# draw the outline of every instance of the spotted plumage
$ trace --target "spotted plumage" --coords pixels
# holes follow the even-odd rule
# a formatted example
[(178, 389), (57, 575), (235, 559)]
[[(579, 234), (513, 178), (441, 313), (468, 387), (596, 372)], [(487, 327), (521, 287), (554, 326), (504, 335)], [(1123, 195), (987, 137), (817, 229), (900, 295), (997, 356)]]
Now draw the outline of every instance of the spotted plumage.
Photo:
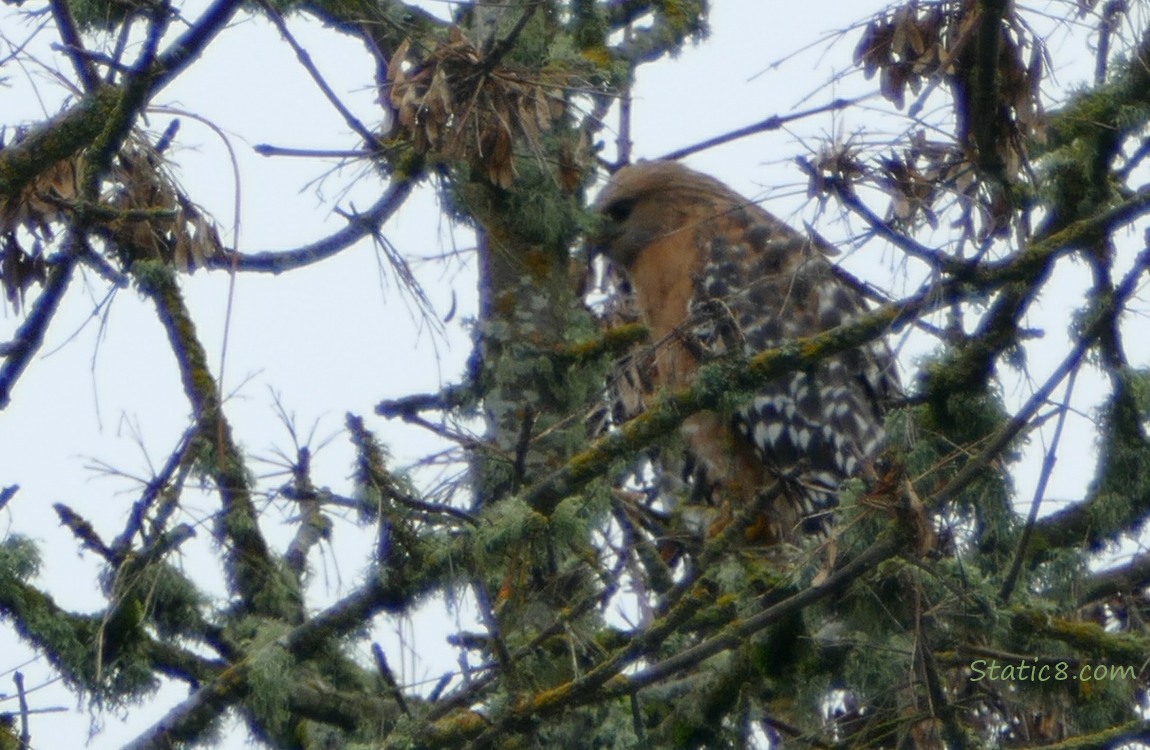
[[(749, 357), (783, 342), (849, 323), (866, 309), (861, 293), (838, 273), (827, 257), (833, 251), (815, 238), (797, 232), (717, 180), (672, 162), (654, 162), (625, 167), (616, 172), (593, 206), (603, 223), (592, 244), (626, 274), (625, 289), (635, 317), (650, 327), (652, 346), (625, 357), (619, 381), (628, 406), (616, 410), (616, 418), (634, 416), (661, 389), (690, 385), (701, 363), (737, 350)], [(709, 411), (691, 416), (683, 426), (688, 463), (708, 500), (735, 506), (758, 500), (766, 487), (784, 488), (765, 504), (770, 540), (792, 538), (803, 522), (828, 513), (842, 480), (865, 472), (882, 448), (884, 407), (899, 388), (887, 343), (880, 340), (779, 378), (761, 388), (732, 419)]]

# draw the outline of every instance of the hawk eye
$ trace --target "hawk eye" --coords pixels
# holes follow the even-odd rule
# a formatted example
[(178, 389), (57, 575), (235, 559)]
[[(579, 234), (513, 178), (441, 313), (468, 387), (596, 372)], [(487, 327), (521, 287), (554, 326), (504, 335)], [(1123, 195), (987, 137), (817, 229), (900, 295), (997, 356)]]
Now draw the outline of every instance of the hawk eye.
[(610, 203), (603, 211), (612, 221), (619, 222), (623, 222), (629, 217), (634, 207), (634, 200), (624, 199)]

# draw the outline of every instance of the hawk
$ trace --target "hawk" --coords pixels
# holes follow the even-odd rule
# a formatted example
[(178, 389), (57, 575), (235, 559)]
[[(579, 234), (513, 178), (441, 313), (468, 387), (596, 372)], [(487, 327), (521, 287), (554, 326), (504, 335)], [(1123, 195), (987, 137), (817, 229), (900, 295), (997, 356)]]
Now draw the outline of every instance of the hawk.
[[(591, 242), (592, 252), (605, 254), (626, 277), (622, 287), (634, 317), (649, 327), (651, 346), (628, 356), (618, 379), (616, 418), (628, 418), (641, 410), (660, 389), (687, 387), (706, 360), (734, 352), (750, 356), (788, 341), (849, 323), (866, 309), (862, 293), (827, 258), (834, 251), (817, 238), (797, 232), (720, 181), (674, 162), (647, 162), (621, 168), (612, 177), (592, 207), (602, 221)], [(900, 391), (892, 355), (885, 341), (878, 340), (766, 383), (734, 416), (705, 411), (688, 417), (682, 428), (687, 473), (695, 495), (733, 512), (753, 502), (764, 508), (756, 539), (769, 543), (792, 539), (803, 529), (823, 528), (843, 480), (869, 472), (884, 440), (883, 418), (887, 403)], [(761, 496), (771, 487), (773, 497)]]

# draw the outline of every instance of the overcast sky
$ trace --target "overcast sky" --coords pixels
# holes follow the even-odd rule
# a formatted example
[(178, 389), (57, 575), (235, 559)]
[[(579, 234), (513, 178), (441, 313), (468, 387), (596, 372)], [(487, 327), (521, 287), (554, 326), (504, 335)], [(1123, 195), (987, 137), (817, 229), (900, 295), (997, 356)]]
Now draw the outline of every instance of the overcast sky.
[[(466, 323), (476, 310), (472, 236), (445, 222), (430, 190), (421, 190), (384, 229), (387, 237), (413, 264), (441, 320), (454, 306), (455, 316), (438, 330), (422, 321), (368, 242), (320, 265), (278, 277), (238, 277), (223, 386), (231, 396), (227, 411), (246, 450), (264, 457), (293, 447), (272, 406), (274, 390), (306, 436), (314, 424), (318, 442), (335, 435), (315, 460), (316, 484), (345, 488), (351, 454), (340, 432), (347, 410), (363, 415), (390, 443), (399, 463), (409, 463), (439, 447), (426, 434), (386, 423), (371, 415), (379, 399), (435, 389), (456, 379), (471, 346)], [(57, 522), (50, 504), (64, 501), (110, 538), (119, 531), (138, 488), (130, 479), (97, 471), (99, 462), (145, 479), (162, 462), (187, 426), (188, 410), (168, 345), (152, 310), (130, 289), (110, 294), (104, 282), (89, 277), (85, 296), (74, 283), (41, 351), (14, 391), (12, 404), (0, 416), (0, 486), (18, 482), (22, 489), (0, 517), (0, 536), (19, 531), (40, 541), (46, 562), (39, 581), (63, 606), (87, 612), (102, 605), (95, 562)], [(199, 115), (224, 130), (239, 159), (242, 228), (238, 247), (246, 251), (296, 247), (344, 225), (332, 206), (366, 208), (384, 187), (362, 163), (333, 174), (323, 161), (256, 156), (252, 144), (336, 149), (357, 147), (358, 140), (321, 96), (271, 25), (246, 16), (220, 35), (202, 58), (158, 97), (154, 104)], [(649, 158), (758, 120), (873, 90), (858, 72), (836, 81), (849, 68), (857, 31), (834, 43), (835, 36), (881, 3), (843, 0), (789, 3), (717, 1), (709, 40), (676, 58), (643, 68), (635, 94), (633, 133), (635, 156)], [(688, 164), (719, 177), (795, 225), (814, 216), (793, 158), (817, 148), (817, 137), (865, 132), (874, 141), (889, 122), (863, 107), (836, 117), (825, 115), (691, 157)], [(186, 115), (172, 154), (181, 184), (231, 233), (235, 185), (228, 155), (218, 135)], [(358, 42), (299, 17), (289, 24), (345, 103), (366, 123), (380, 122), (373, 83), (374, 64)], [(378, 630), (392, 662), (407, 683), (431, 679), (454, 667), (456, 656), (443, 640), (457, 616), (439, 605), (413, 624), (378, 620)], [(357, 582), (371, 541), (348, 521), (335, 524), (339, 555), (325, 547), (309, 596), (316, 607), (347, 593)], [(65, 92), (45, 70), (28, 64), (0, 71), (8, 80), (0, 99), (6, 122), (57, 112)], [(57, 683), (31, 694), (33, 707), (66, 706), (68, 714), (37, 718), (32, 727), (36, 747), (76, 747), (87, 739), (91, 719)], [(182, 281), (212, 360), (219, 360), (228, 294), (227, 274), (200, 272)], [(1088, 418), (1075, 416), (1050, 496), (1080, 498), (1092, 471), (1093, 441)], [(104, 729), (89, 744), (100, 750), (122, 746), (187, 693), (175, 685), (155, 704), (100, 717)], [(0, 626), (0, 670), (20, 666), (30, 687), (49, 684), (54, 673), (16, 641), (6, 623)], [(1059, 87), (1071, 86), (1089, 73), (1089, 61), (1064, 28), (1051, 38)], [(1069, 273), (1058, 299), (1041, 300), (1039, 326), (1060, 337), (1083, 286)], [(184, 563), (216, 595), (224, 594), (206, 528), (185, 549)], [(889, 281), (896, 256), (871, 246), (844, 261), (852, 272)], [(20, 21), (8, 8), (0, 18), (0, 59), (30, 35), (36, 21)], [(48, 50), (50, 29), (28, 47), (41, 62), (70, 73)], [(1033, 457), (1018, 475), (1019, 497), (1028, 500), (1036, 472)], [(1038, 381), (1053, 365), (1035, 344), (1030, 364)], [(6, 306), (0, 318), (0, 342), (22, 321)], [(1091, 378), (1083, 375), (1077, 406), (1089, 410)], [(148, 125), (159, 132), (174, 115), (156, 108)], [(209, 497), (188, 512), (203, 521), (215, 508)], [(924, 344), (909, 342), (902, 359), (909, 368)], [(1007, 388), (1012, 403), (1028, 397), (1026, 382)], [(0, 692), (12, 694), (11, 676), (0, 674)], [(1136, 364), (1147, 364), (1146, 348), (1130, 353)], [(242, 747), (243, 731), (234, 733), (225, 747)], [(446, 2), (425, 2), (425, 7), (446, 15)], [(28, 0), (25, 11), (44, 5)]]

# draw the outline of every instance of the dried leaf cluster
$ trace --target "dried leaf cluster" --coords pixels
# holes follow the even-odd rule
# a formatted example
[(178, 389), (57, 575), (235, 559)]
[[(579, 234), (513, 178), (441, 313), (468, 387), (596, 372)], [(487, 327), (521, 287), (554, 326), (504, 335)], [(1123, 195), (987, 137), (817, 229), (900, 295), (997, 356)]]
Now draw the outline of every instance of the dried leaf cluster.
[[(80, 183), (85, 167), (85, 153), (60, 161), (46, 169), (16, 195), (0, 199), (0, 283), (10, 304), (19, 309), (29, 286), (45, 281), (45, 247), (54, 240), (61, 226), (82, 216), (85, 228), (108, 243), (126, 264), (139, 259), (158, 259), (190, 272), (207, 258), (223, 253), (222, 244), (215, 223), (185, 195), (167, 168), (162, 154), (141, 134), (133, 135), (116, 157), (102, 186), (101, 200), (92, 206), (80, 200)], [(12, 142), (18, 143), (25, 134), (18, 131)]]
[[(972, 0), (961, 0), (918, 5), (911, 2), (869, 22), (854, 52), (854, 64), (862, 66), (868, 79), (879, 73), (881, 94), (900, 109), (905, 106), (907, 90), (924, 98), (938, 81), (947, 83), (954, 93), (959, 143), (972, 163), (987, 164), (992, 157), (1001, 163), (1008, 178), (1016, 176), (1026, 163), (1023, 140), (1042, 137), (1043, 117), (1039, 88), (1047, 55), (1043, 43), (1016, 14), (1011, 1), (1001, 19), (987, 18), (983, 4)], [(996, 91), (979, 91), (980, 80), (993, 80)], [(982, 38), (990, 33), (997, 36), (996, 51), (993, 39), (989, 47)], [(982, 67), (995, 66), (994, 76), (981, 75)], [(992, 51), (990, 60), (979, 59), (988, 48)], [(921, 103), (911, 106), (911, 115), (915, 114)], [(991, 108), (984, 107), (980, 102), (992, 102)]]
[(989, 228), (998, 224), (980, 203), (978, 176), (958, 146), (945, 141), (928, 139), (924, 128), (909, 135), (907, 147), (870, 160), (866, 158), (859, 146), (850, 142), (834, 142), (824, 145), (809, 165), (807, 193), (812, 198), (856, 193), (856, 185), (865, 184), (879, 187), (891, 199), (885, 220), (896, 231), (911, 231), (924, 224), (936, 230), (946, 201), (959, 200), (962, 209), (958, 223), (973, 236), (985, 236)]
[[(77, 165), (75, 160), (63, 160), (54, 164), (39, 174), (37, 179), (14, 197), (0, 199), (0, 283), (10, 304), (17, 310), (23, 305), (26, 290), (34, 283), (44, 283), (46, 276), (46, 267), (43, 255), (44, 241), (53, 238), (52, 225), (64, 218), (59, 202), (74, 200), (78, 192)], [(31, 236), (31, 248), (26, 250), (21, 244), (15, 231), (23, 227)], [(12, 142), (17, 143), (25, 136), (25, 131), (17, 130)], [(0, 150), (6, 146), (3, 135), (0, 135)]]
[(414, 59), (410, 40), (405, 40), (392, 57), (388, 69), (389, 100), (396, 112), (398, 126), (409, 135), (420, 153), (434, 152), (440, 159), (465, 160), (482, 171), (495, 184), (507, 189), (514, 180), (513, 148), (520, 137), (535, 151), (541, 137), (565, 111), (565, 102), (562, 93), (566, 75), (521, 70), (491, 63), (454, 28), (449, 40), (420, 61)]
[(977, 175), (960, 148), (951, 143), (927, 138), (926, 131), (920, 129), (909, 136), (907, 148), (880, 159), (879, 182), (892, 199), (887, 218), (895, 229), (910, 230), (922, 222), (937, 230), (940, 203), (950, 197), (957, 197), (962, 208), (957, 224), (970, 235), (981, 239), (1005, 226), (1010, 219), (1000, 211), (1007, 207), (991, 196), (981, 201)]
[[(0, 230), (7, 234), (22, 226), (34, 235), (43, 239), (51, 239), (54, 234), (50, 225), (63, 221), (66, 217), (63, 205), (76, 199), (79, 192), (80, 159), (67, 159), (57, 162), (44, 170), (16, 196), (0, 199)], [(26, 130), (18, 129), (13, 140), (13, 146), (23, 140)], [(0, 149), (7, 146), (0, 136)]]
[(184, 271), (191, 271), (204, 263), (205, 259), (222, 254), (223, 248), (216, 225), (208, 215), (188, 198), (165, 166), (163, 156), (147, 141), (138, 137), (129, 140), (118, 156), (111, 173), (112, 190), (105, 200), (114, 211), (101, 227), (123, 256), (132, 260), (145, 259), (160, 260)]
[(0, 284), (4, 290), (7, 300), (18, 313), (24, 303), (26, 290), (34, 283), (43, 285), (46, 279), (46, 266), (42, 253), (42, 244), (38, 239), (34, 240), (31, 252), (25, 252), (12, 234), (5, 234), (0, 245)]
[(960, 210), (953, 224), (967, 238), (980, 240), (1007, 232), (1016, 215), (1009, 196), (978, 175), (988, 175), (1003, 183), (1014, 183), (1029, 172), (1027, 144), (1044, 141), (1045, 127), (1039, 91), (1046, 53), (1043, 43), (1015, 13), (1013, 2), (1008, 2), (1000, 18), (988, 16), (989, 10), (975, 0), (944, 0), (940, 2), (904, 4), (869, 21), (854, 52), (854, 61), (869, 79), (878, 73), (881, 95), (900, 109), (905, 107), (908, 90), (918, 98), (909, 108), (914, 117), (935, 87), (944, 83), (952, 94), (955, 130), (953, 140), (927, 137), (926, 128), (910, 133), (905, 147), (871, 161), (863, 159), (860, 148), (846, 142), (825, 147), (811, 167), (809, 191), (813, 196), (850, 189), (862, 181), (878, 187), (892, 198), (886, 219), (896, 231), (907, 231), (923, 224), (938, 229), (938, 216), (956, 202)]
[(915, 95), (922, 90), (924, 80), (939, 73), (954, 72), (951, 52), (944, 40), (945, 13), (941, 5), (933, 5), (919, 13), (903, 5), (896, 8), (891, 16), (874, 19), (868, 24), (854, 52), (854, 64), (863, 66), (868, 80), (879, 72), (882, 95), (901, 109), (905, 106), (905, 96), (908, 86)]

